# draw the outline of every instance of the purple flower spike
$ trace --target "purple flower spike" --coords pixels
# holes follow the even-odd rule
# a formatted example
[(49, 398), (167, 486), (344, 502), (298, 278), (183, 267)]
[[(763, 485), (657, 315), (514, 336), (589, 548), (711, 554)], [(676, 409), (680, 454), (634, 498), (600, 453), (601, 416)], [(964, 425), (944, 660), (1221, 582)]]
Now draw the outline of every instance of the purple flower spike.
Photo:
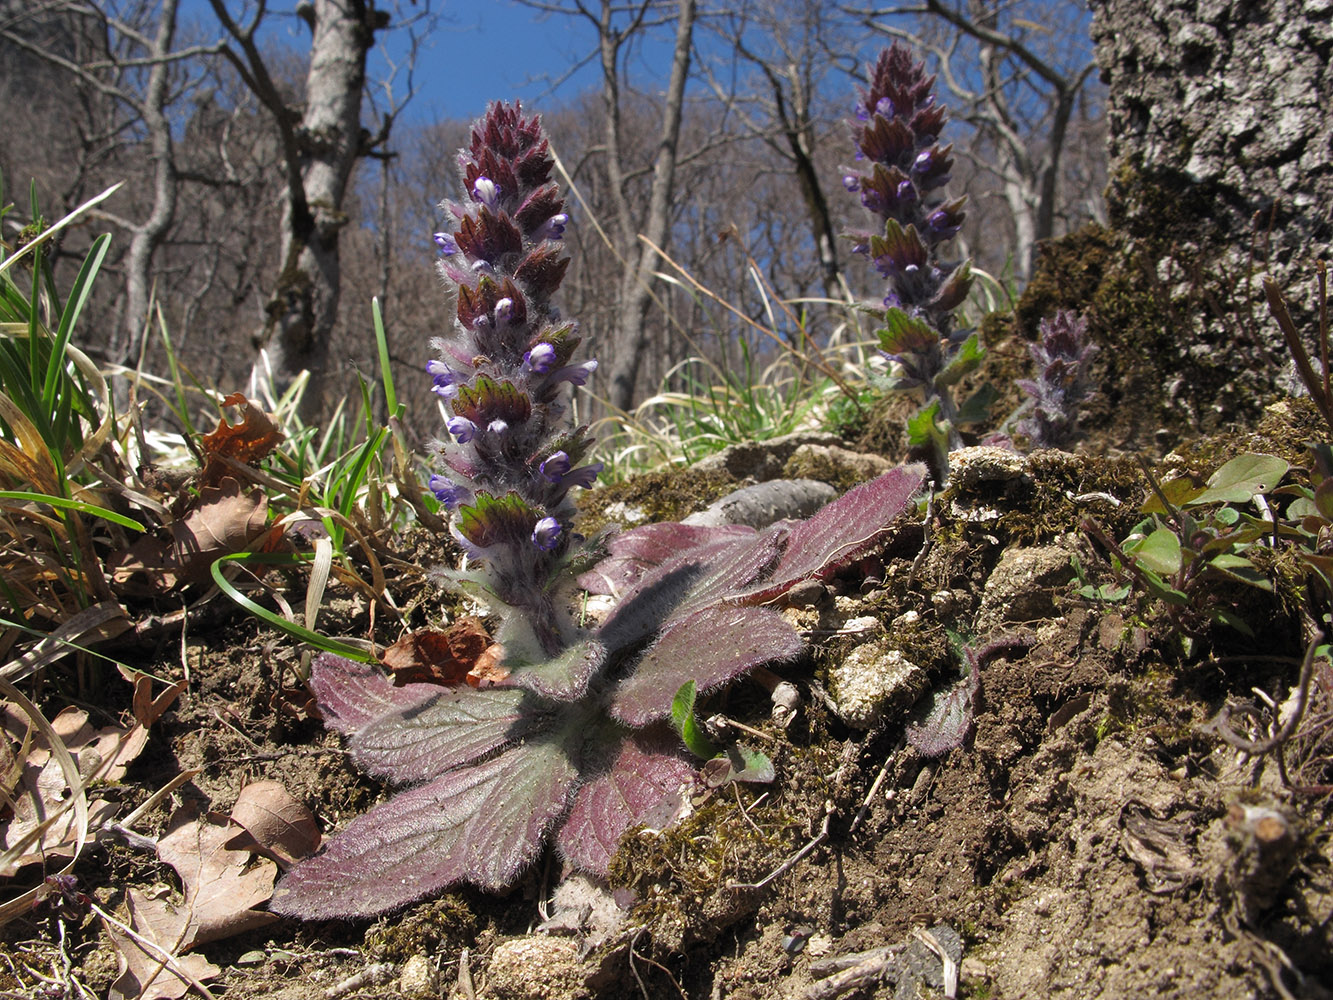
[(539, 520), (533, 530), (531, 537), (532, 543), (540, 550), (547, 552), (553, 551), (557, 545), (562, 531), (561, 523), (553, 517), (548, 516)]
[(524, 354), (524, 366), (534, 374), (543, 375), (551, 371), (557, 360), (557, 354), (553, 345), (542, 341)]
[(475, 424), (470, 419), (454, 416), (446, 422), (447, 431), (461, 444), (465, 444), (471, 441), (475, 435), (477, 429)]
[(539, 469), (540, 475), (552, 484), (559, 484), (570, 471), (571, 467), (571, 462), (567, 453), (563, 451), (557, 451), (541, 463)]
[(488, 177), (479, 176), (473, 185), (472, 194), (474, 200), (483, 204), (494, 212), (497, 208), (500, 192), (497, 185)]
[(458, 253), (459, 249), (453, 236), (446, 232), (437, 232), (433, 234), (433, 240), (443, 255), (447, 256), (451, 256)]

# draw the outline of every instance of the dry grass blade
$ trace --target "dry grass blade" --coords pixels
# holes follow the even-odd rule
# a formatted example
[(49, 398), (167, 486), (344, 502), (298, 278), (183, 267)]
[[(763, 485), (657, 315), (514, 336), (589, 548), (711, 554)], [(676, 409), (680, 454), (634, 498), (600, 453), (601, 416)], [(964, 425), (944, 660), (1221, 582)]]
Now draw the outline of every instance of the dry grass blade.
[(0, 667), (0, 677), (11, 682), (21, 681), (38, 669), (81, 647), (81, 643), (90, 633), (97, 632), (95, 638), (110, 638), (120, 634), (130, 627), (122, 608), (115, 601), (103, 601), (76, 614), (65, 622), (58, 630), (46, 636), (35, 646), (19, 657)]

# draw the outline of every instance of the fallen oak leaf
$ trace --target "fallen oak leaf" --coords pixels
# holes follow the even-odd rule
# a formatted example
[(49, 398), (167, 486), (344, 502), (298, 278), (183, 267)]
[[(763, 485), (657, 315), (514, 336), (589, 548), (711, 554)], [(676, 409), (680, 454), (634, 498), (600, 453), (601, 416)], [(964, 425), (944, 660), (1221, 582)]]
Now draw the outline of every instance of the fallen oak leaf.
[(251, 850), (273, 858), (284, 870), (292, 864), (313, 854), (318, 849), (321, 839), (317, 821), (311, 812), (290, 794), (279, 781), (261, 780), (245, 785), (231, 811), (231, 820), (243, 829), (224, 844), (230, 850)]
[(223, 416), (214, 432), (201, 436), (200, 445), (207, 460), (201, 478), (204, 483), (212, 484), (221, 481), (232, 467), (221, 459), (226, 458), (242, 464), (253, 464), (267, 456), (284, 436), (271, 419), (256, 402), (247, 398), (242, 392), (229, 393), (223, 400), (221, 405), (237, 407), (241, 415), (240, 422), (231, 425)]
[(103, 925), (117, 953), (118, 976), (108, 991), (108, 1000), (180, 1000), (193, 985), (188, 977), (200, 981), (217, 977), (222, 971), (201, 955), (179, 955), (179, 923), (169, 909), (153, 907), (156, 902), (136, 889), (128, 889), (126, 899), (127, 919), (135, 934), (155, 946), (155, 950), (103, 918)]
[(177, 697), (187, 689), (189, 683), (182, 679), (174, 683), (154, 699), (152, 692), (153, 677), (145, 673), (131, 669), (122, 664), (118, 668), (119, 674), (133, 685), (132, 712), (137, 722), (144, 727), (149, 727), (173, 704)]
[(260, 489), (242, 494), (240, 482), (233, 477), (225, 477), (216, 485), (204, 487), (190, 510), (168, 527), (165, 537), (161, 531), (141, 538), (109, 559), (107, 567), (118, 590), (139, 596), (148, 596), (207, 579), (210, 566), (219, 556), (242, 551), (265, 531), (267, 519), (267, 497)]
[(175, 921), (180, 951), (186, 951), (199, 944), (235, 935), (277, 920), (276, 915), (254, 908), (269, 900), (277, 874), (277, 864), (266, 859), (253, 859), (251, 851), (230, 849), (227, 845), (240, 828), (229, 818), (213, 812), (199, 817), (191, 808), (183, 807), (172, 816), (167, 832), (158, 842), (158, 858), (175, 869), (181, 880), (183, 901), (175, 906), (164, 900), (142, 900), (145, 919), (160, 927), (169, 927), (161, 913), (165, 909)]

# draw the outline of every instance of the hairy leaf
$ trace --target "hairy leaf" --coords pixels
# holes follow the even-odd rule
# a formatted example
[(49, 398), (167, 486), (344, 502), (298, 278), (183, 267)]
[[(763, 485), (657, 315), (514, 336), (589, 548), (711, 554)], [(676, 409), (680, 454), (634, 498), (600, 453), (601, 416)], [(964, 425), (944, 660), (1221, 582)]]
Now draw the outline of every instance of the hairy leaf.
[(578, 868), (604, 875), (623, 833), (632, 826), (642, 823), (660, 827), (670, 824), (680, 803), (678, 793), (681, 787), (692, 780), (694, 769), (669, 733), (657, 729), (624, 736), (614, 748), (610, 762), (605, 771), (583, 785), (576, 795), (568, 816), (556, 838), (561, 853)]
[(672, 699), (670, 711), (670, 718), (672, 726), (679, 735), (689, 751), (698, 757), (706, 759), (715, 755), (716, 748), (704, 733), (696, 718), (694, 709), (697, 695), (697, 684), (691, 679), (683, 684)]
[(500, 746), (528, 737), (550, 721), (550, 712), (528, 692), (511, 688), (437, 689), (434, 698), (403, 711), (392, 711), (359, 729), (349, 743), (356, 764), (372, 774), (403, 782), (418, 781), (478, 759)]
[(734, 594), (735, 598), (755, 602), (769, 600), (805, 580), (822, 578), (851, 562), (872, 547), (910, 506), (925, 477), (925, 465), (914, 464), (899, 467), (850, 491), (807, 520), (790, 523), (787, 527), (786, 545), (777, 567), (766, 581)]
[(725, 538), (751, 537), (756, 534), (755, 529), (741, 525), (718, 527), (689, 525), (681, 523), (666, 522), (644, 525), (622, 533), (611, 539), (607, 546), (608, 557), (578, 579), (580, 586), (592, 593), (617, 595), (637, 585), (648, 570), (680, 555), (682, 551), (693, 549), (707, 542)]
[(712, 689), (763, 663), (794, 657), (804, 650), (804, 642), (779, 613), (770, 609), (717, 605), (672, 622), (639, 661), (628, 678), (618, 684), (611, 695), (610, 710), (614, 719), (635, 727), (670, 717), (673, 697), (684, 683), (693, 680), (700, 692)]
[(454, 771), (402, 793), (369, 811), (332, 840), (325, 851), (296, 868), (279, 882), (270, 907), (276, 912), (311, 919), (328, 919), (384, 913), (465, 880), (494, 891), (505, 887), (537, 856), (546, 832), (564, 812), (578, 772), (566, 746), (560, 742), (528, 742), (481, 764)]
[(316, 697), (327, 726), (345, 734), (350, 734), (385, 714), (396, 711), (403, 712), (420, 705), (441, 692), (438, 685), (419, 683), (396, 686), (375, 667), (326, 653), (315, 658), (309, 683)]
[(570, 701), (580, 698), (586, 691), (591, 680), (606, 661), (606, 649), (600, 642), (589, 640), (572, 645), (557, 656), (542, 664), (513, 668), (507, 683), (548, 698)]

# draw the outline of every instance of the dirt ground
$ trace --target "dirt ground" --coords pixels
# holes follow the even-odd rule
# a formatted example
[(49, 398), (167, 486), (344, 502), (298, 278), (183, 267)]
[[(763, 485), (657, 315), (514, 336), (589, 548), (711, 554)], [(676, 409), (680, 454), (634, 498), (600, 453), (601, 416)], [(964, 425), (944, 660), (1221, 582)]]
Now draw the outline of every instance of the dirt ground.
[[(670, 997), (778, 1000), (958, 995), (973, 998), (1324, 997), (1333, 978), (1333, 853), (1327, 791), (1285, 789), (1273, 758), (1247, 759), (1208, 728), (1227, 699), (1286, 701), (1299, 673), (1309, 625), (1289, 599), (1256, 591), (1239, 598), (1256, 637), (1212, 624), (1184, 642), (1181, 622), (1138, 591), (1119, 601), (1079, 596), (1071, 553), (1093, 584), (1112, 580), (1105, 556), (1079, 527), (1091, 515), (1119, 539), (1147, 490), (1132, 462), (1045, 455), (1007, 473), (979, 474), (937, 500), (920, 559), (921, 527), (906, 525), (878, 560), (796, 597), (789, 612), (811, 634), (811, 656), (782, 670), (803, 695), (797, 718), (785, 729), (770, 720), (766, 692), (743, 683), (709, 707), (764, 731), (777, 782), (696, 791), (692, 814), (672, 830), (629, 832), (613, 865), (611, 890), (576, 884), (550, 901), (561, 876), (559, 858), (547, 857), (504, 897), (462, 889), (375, 921), (304, 924), (284, 919), (198, 949), (221, 972), (206, 984), (216, 997), (571, 998)], [(250, 619), (235, 615), (132, 654), (162, 677), (190, 676), (189, 693), (154, 726), (148, 748), (114, 791), (128, 810), (186, 768), (200, 771), (172, 800), (226, 813), (247, 783), (274, 779), (313, 811), (327, 837), (387, 792), (350, 766), (339, 738), (305, 715), (293, 671), (298, 652)], [(873, 616), (892, 645), (940, 688), (958, 674), (946, 634), (1022, 640), (984, 659), (975, 731), (963, 745), (931, 761), (905, 742), (910, 712), (896, 707), (866, 729), (846, 724), (833, 680), (848, 651), (843, 623)], [(42, 910), (8, 924), (0, 941), (0, 998), (106, 995), (118, 973), (116, 954), (95, 917)], [(171, 870), (145, 851), (110, 843), (87, 853), (76, 870), (82, 890), (113, 913), (132, 887), (168, 895), (180, 891)], [(129, 703), (129, 688), (110, 678), (93, 709), (113, 721)], [(424, 588), (409, 598), (413, 626), (437, 614), (437, 598), (403, 571), (400, 586)], [(160, 807), (138, 824), (141, 834), (161, 835), (169, 813)], [(347, 631), (365, 627), (365, 608), (346, 601)], [(932, 948), (949, 954), (959, 973), (956, 989), (945, 982), (946, 966)], [(633, 483), (615, 495), (632, 503)]]

